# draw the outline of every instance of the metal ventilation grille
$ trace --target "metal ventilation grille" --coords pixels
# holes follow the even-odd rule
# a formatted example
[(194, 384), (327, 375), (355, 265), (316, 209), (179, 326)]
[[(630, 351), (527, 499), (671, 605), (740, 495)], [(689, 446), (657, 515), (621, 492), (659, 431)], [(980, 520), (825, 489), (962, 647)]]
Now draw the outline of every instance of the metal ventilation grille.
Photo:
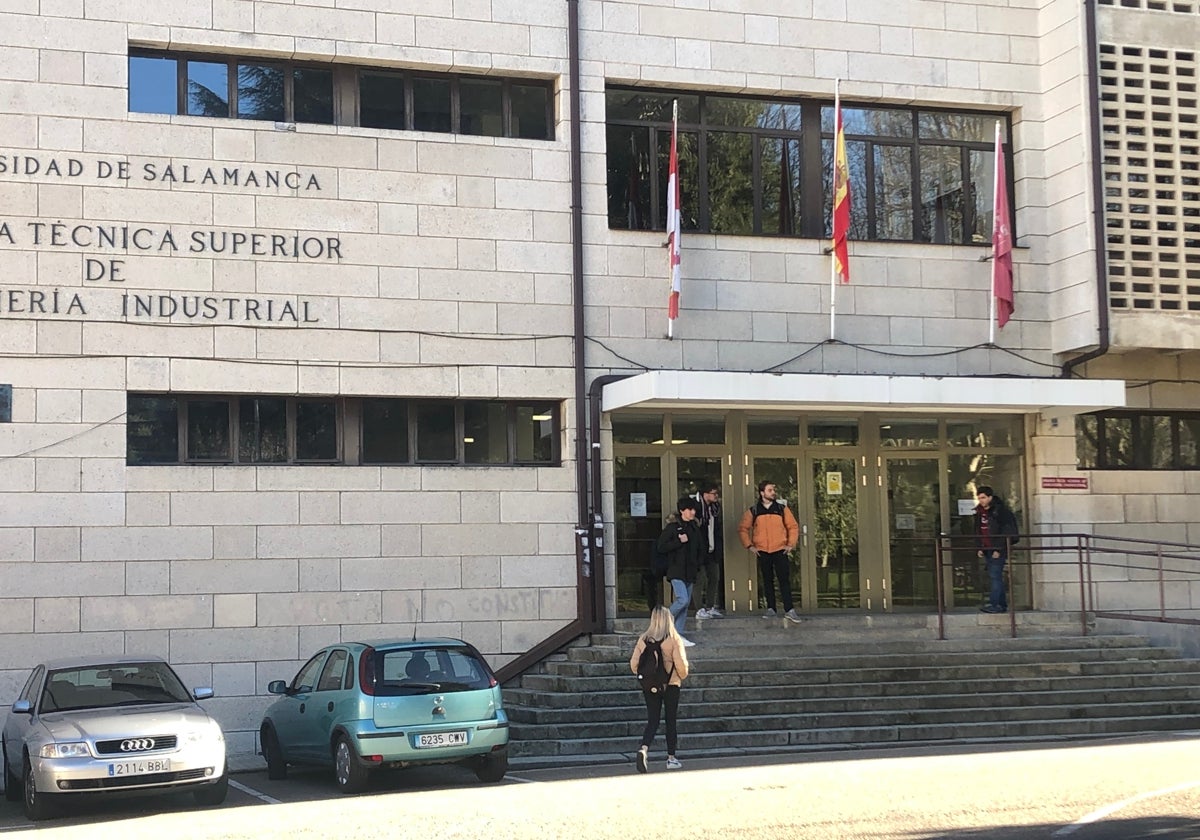
[(1099, 0), (1099, 6), (1113, 6), (1123, 8), (1188, 14), (1195, 13), (1200, 13), (1200, 2), (1174, 2), (1170, 0)]
[(1115, 310), (1200, 311), (1200, 109), (1197, 104), (1197, 51), (1106, 45), (1100, 47), (1100, 73), (1110, 307)]

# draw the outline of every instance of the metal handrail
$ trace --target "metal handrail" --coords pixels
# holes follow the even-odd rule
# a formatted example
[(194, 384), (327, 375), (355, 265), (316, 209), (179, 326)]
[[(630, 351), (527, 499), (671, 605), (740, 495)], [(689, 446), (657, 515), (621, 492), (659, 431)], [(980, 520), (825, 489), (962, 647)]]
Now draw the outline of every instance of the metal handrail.
[[(1008, 597), (1010, 634), (1015, 638), (1017, 629), (1012, 570), (1017, 556), (1032, 573), (1035, 566), (1046, 567), (1070, 564), (1076, 566), (1079, 584), (1079, 612), (1082, 633), (1087, 636), (1089, 616), (1164, 623), (1200, 625), (1200, 607), (1175, 608), (1195, 613), (1199, 617), (1187, 617), (1169, 614), (1174, 610), (1167, 607), (1167, 582), (1183, 581), (1200, 583), (1200, 546), (1185, 543), (1084, 533), (1023, 533), (1016, 535), (1017, 546), (1006, 536), (1008, 562), (1005, 577)], [(1101, 608), (1096, 569), (1120, 569), (1152, 572), (1157, 583), (1157, 604), (1140, 607)], [(972, 534), (953, 535), (942, 533), (936, 541), (936, 574), (938, 621), (938, 639), (945, 639), (945, 615), (947, 611), (945, 587), (945, 566), (953, 563), (954, 551), (977, 551), (979, 536)], [(1133, 558), (1153, 558), (1153, 563), (1139, 566), (1129, 562)], [(1073, 560), (1057, 560), (1052, 557), (1061, 554), (1074, 554)], [(1102, 559), (1108, 555), (1121, 555), (1125, 562)]]

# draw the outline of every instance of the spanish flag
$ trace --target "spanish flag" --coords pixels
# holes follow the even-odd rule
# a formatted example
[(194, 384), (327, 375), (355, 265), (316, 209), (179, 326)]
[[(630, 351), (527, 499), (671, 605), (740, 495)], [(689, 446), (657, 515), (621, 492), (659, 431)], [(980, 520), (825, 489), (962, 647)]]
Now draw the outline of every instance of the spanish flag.
[(835, 95), (835, 127), (833, 173), (832, 245), (831, 249), (834, 262), (834, 273), (840, 277), (840, 282), (845, 284), (850, 282), (847, 239), (850, 227), (850, 210), (851, 204), (850, 183), (839, 91)]

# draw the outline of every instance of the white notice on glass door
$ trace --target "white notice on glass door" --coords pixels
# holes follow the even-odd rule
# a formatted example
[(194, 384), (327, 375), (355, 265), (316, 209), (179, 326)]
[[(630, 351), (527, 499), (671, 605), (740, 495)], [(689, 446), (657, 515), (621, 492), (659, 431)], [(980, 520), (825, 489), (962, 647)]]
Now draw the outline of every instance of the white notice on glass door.
[(647, 517), (647, 498), (646, 493), (630, 493), (630, 513), (631, 517)]

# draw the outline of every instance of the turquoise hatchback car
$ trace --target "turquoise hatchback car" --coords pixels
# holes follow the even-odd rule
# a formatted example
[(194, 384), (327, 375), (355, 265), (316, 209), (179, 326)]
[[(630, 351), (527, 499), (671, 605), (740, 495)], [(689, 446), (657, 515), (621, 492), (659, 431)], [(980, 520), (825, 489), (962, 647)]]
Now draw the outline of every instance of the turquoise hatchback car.
[(472, 768), (482, 782), (498, 782), (507, 770), (509, 723), (502, 704), (501, 689), (489, 665), (474, 647), (460, 639), (436, 638), (407, 641), (382, 641), (335, 644), (322, 649), (306, 662), (290, 683), (278, 679), (268, 684), (269, 693), (282, 696), (268, 708), (259, 733), (270, 779), (285, 779), (289, 764), (332, 765), (338, 787), (344, 794), (363, 791), (373, 770), (427, 764), (459, 763)]

